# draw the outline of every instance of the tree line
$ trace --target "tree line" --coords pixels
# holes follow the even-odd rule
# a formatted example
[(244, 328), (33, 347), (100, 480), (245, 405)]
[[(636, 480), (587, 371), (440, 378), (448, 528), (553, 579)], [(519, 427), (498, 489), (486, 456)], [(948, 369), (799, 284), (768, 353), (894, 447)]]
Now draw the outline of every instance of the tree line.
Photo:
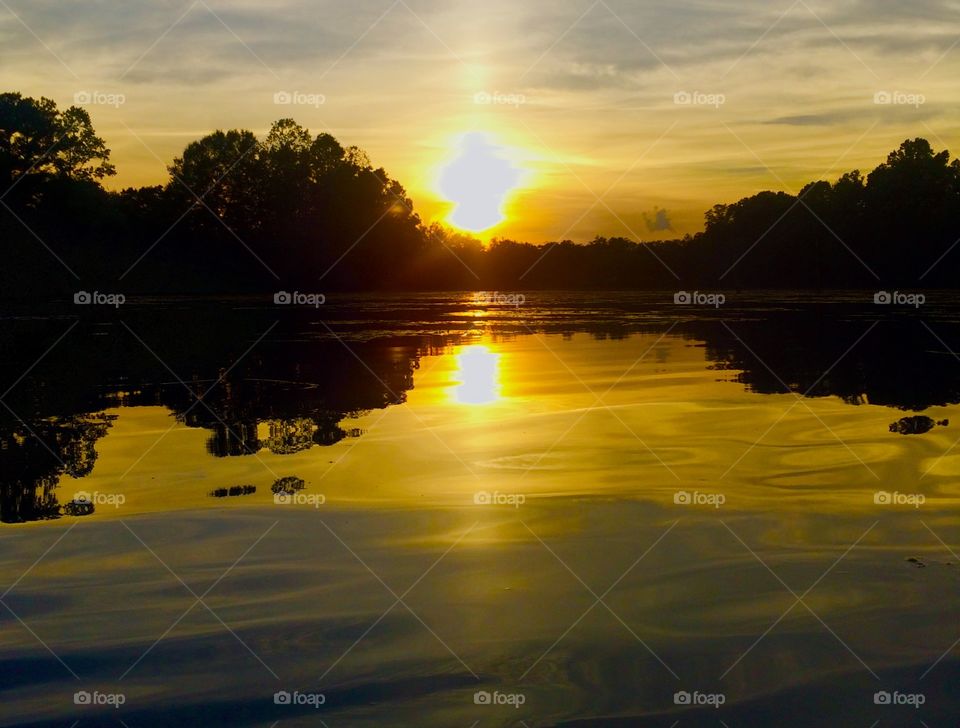
[(567, 240), (538, 245), (499, 238), (488, 245), (419, 217), (403, 186), (356, 147), (345, 147), (328, 133), (314, 135), (291, 119), (279, 119), (262, 140), (249, 130), (217, 131), (189, 144), (169, 166), (169, 179), (162, 185), (107, 191), (102, 182), (115, 173), (105, 141), (95, 133), (89, 114), (79, 106), (60, 110), (53, 101), (0, 93), (0, 235), (4, 264), (0, 269), (1, 295), (46, 298), (82, 289), (153, 293), (214, 293), (270, 291), (293, 287), (309, 290), (609, 289), (884, 287), (895, 286), (954, 287), (960, 272), (960, 251), (952, 249), (960, 237), (960, 162), (921, 138), (906, 140), (870, 173), (848, 172), (834, 182), (813, 181), (796, 194), (766, 191), (706, 211), (704, 231), (675, 240), (646, 241), (599, 237), (583, 245)]

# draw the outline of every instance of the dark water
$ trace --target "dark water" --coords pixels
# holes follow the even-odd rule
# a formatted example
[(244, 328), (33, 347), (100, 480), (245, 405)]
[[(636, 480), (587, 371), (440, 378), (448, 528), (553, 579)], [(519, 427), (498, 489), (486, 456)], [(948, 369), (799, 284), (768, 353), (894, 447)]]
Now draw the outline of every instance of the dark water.
[(6, 725), (365, 725), (931, 725), (948, 725), (960, 709), (955, 691), (957, 626), (960, 357), (960, 308), (949, 293), (928, 292), (923, 306), (875, 305), (870, 293), (729, 294), (722, 306), (674, 305), (672, 294), (528, 294), (519, 306), (463, 294), (331, 297), (319, 308), (281, 306), (255, 299), (132, 301), (118, 308), (17, 309), (0, 320), (0, 540), (1, 724)]

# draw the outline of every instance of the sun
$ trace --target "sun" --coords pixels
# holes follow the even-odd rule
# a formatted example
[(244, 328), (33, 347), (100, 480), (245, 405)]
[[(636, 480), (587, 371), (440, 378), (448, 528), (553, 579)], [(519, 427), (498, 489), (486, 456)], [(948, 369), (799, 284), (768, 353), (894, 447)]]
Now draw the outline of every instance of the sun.
[(507, 148), (497, 144), (486, 134), (479, 132), (469, 132), (460, 138), (454, 158), (441, 169), (438, 182), (439, 190), (446, 200), (453, 203), (453, 208), (447, 218), (447, 222), (455, 227), (468, 232), (481, 233), (506, 220), (504, 209), (508, 197), (520, 182), (521, 170), (510, 161)]

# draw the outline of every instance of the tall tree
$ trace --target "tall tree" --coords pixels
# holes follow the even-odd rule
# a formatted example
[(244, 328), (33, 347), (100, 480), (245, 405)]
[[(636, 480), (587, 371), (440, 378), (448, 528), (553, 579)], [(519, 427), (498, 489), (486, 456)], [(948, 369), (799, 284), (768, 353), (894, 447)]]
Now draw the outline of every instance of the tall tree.
[(36, 99), (23, 96), (19, 93), (2, 93), (0, 97), (0, 183), (6, 189), (15, 183), (35, 190), (36, 185), (28, 183), (28, 179), (35, 183), (53, 177), (81, 181), (100, 180), (115, 173), (115, 168), (109, 161), (110, 152), (103, 139), (95, 134), (88, 111), (74, 106), (60, 112), (55, 102), (47, 98)]

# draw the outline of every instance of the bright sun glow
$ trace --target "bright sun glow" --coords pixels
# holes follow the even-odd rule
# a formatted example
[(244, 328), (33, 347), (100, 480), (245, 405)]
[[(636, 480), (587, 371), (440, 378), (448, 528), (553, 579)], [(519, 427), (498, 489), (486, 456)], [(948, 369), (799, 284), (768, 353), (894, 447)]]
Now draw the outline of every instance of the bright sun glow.
[(456, 356), (458, 368), (455, 374), (458, 383), (453, 392), (454, 399), (457, 403), (476, 405), (492, 403), (500, 398), (500, 355), (491, 352), (488, 347), (481, 345), (474, 345), (463, 348)]
[(458, 154), (442, 169), (439, 180), (439, 190), (446, 199), (455, 204), (448, 218), (449, 223), (462, 230), (478, 233), (493, 227), (505, 219), (504, 206), (508, 195), (517, 185), (520, 179), (520, 171), (507, 157), (505, 148), (494, 143), (487, 135), (475, 131), (463, 136), (459, 143)]

